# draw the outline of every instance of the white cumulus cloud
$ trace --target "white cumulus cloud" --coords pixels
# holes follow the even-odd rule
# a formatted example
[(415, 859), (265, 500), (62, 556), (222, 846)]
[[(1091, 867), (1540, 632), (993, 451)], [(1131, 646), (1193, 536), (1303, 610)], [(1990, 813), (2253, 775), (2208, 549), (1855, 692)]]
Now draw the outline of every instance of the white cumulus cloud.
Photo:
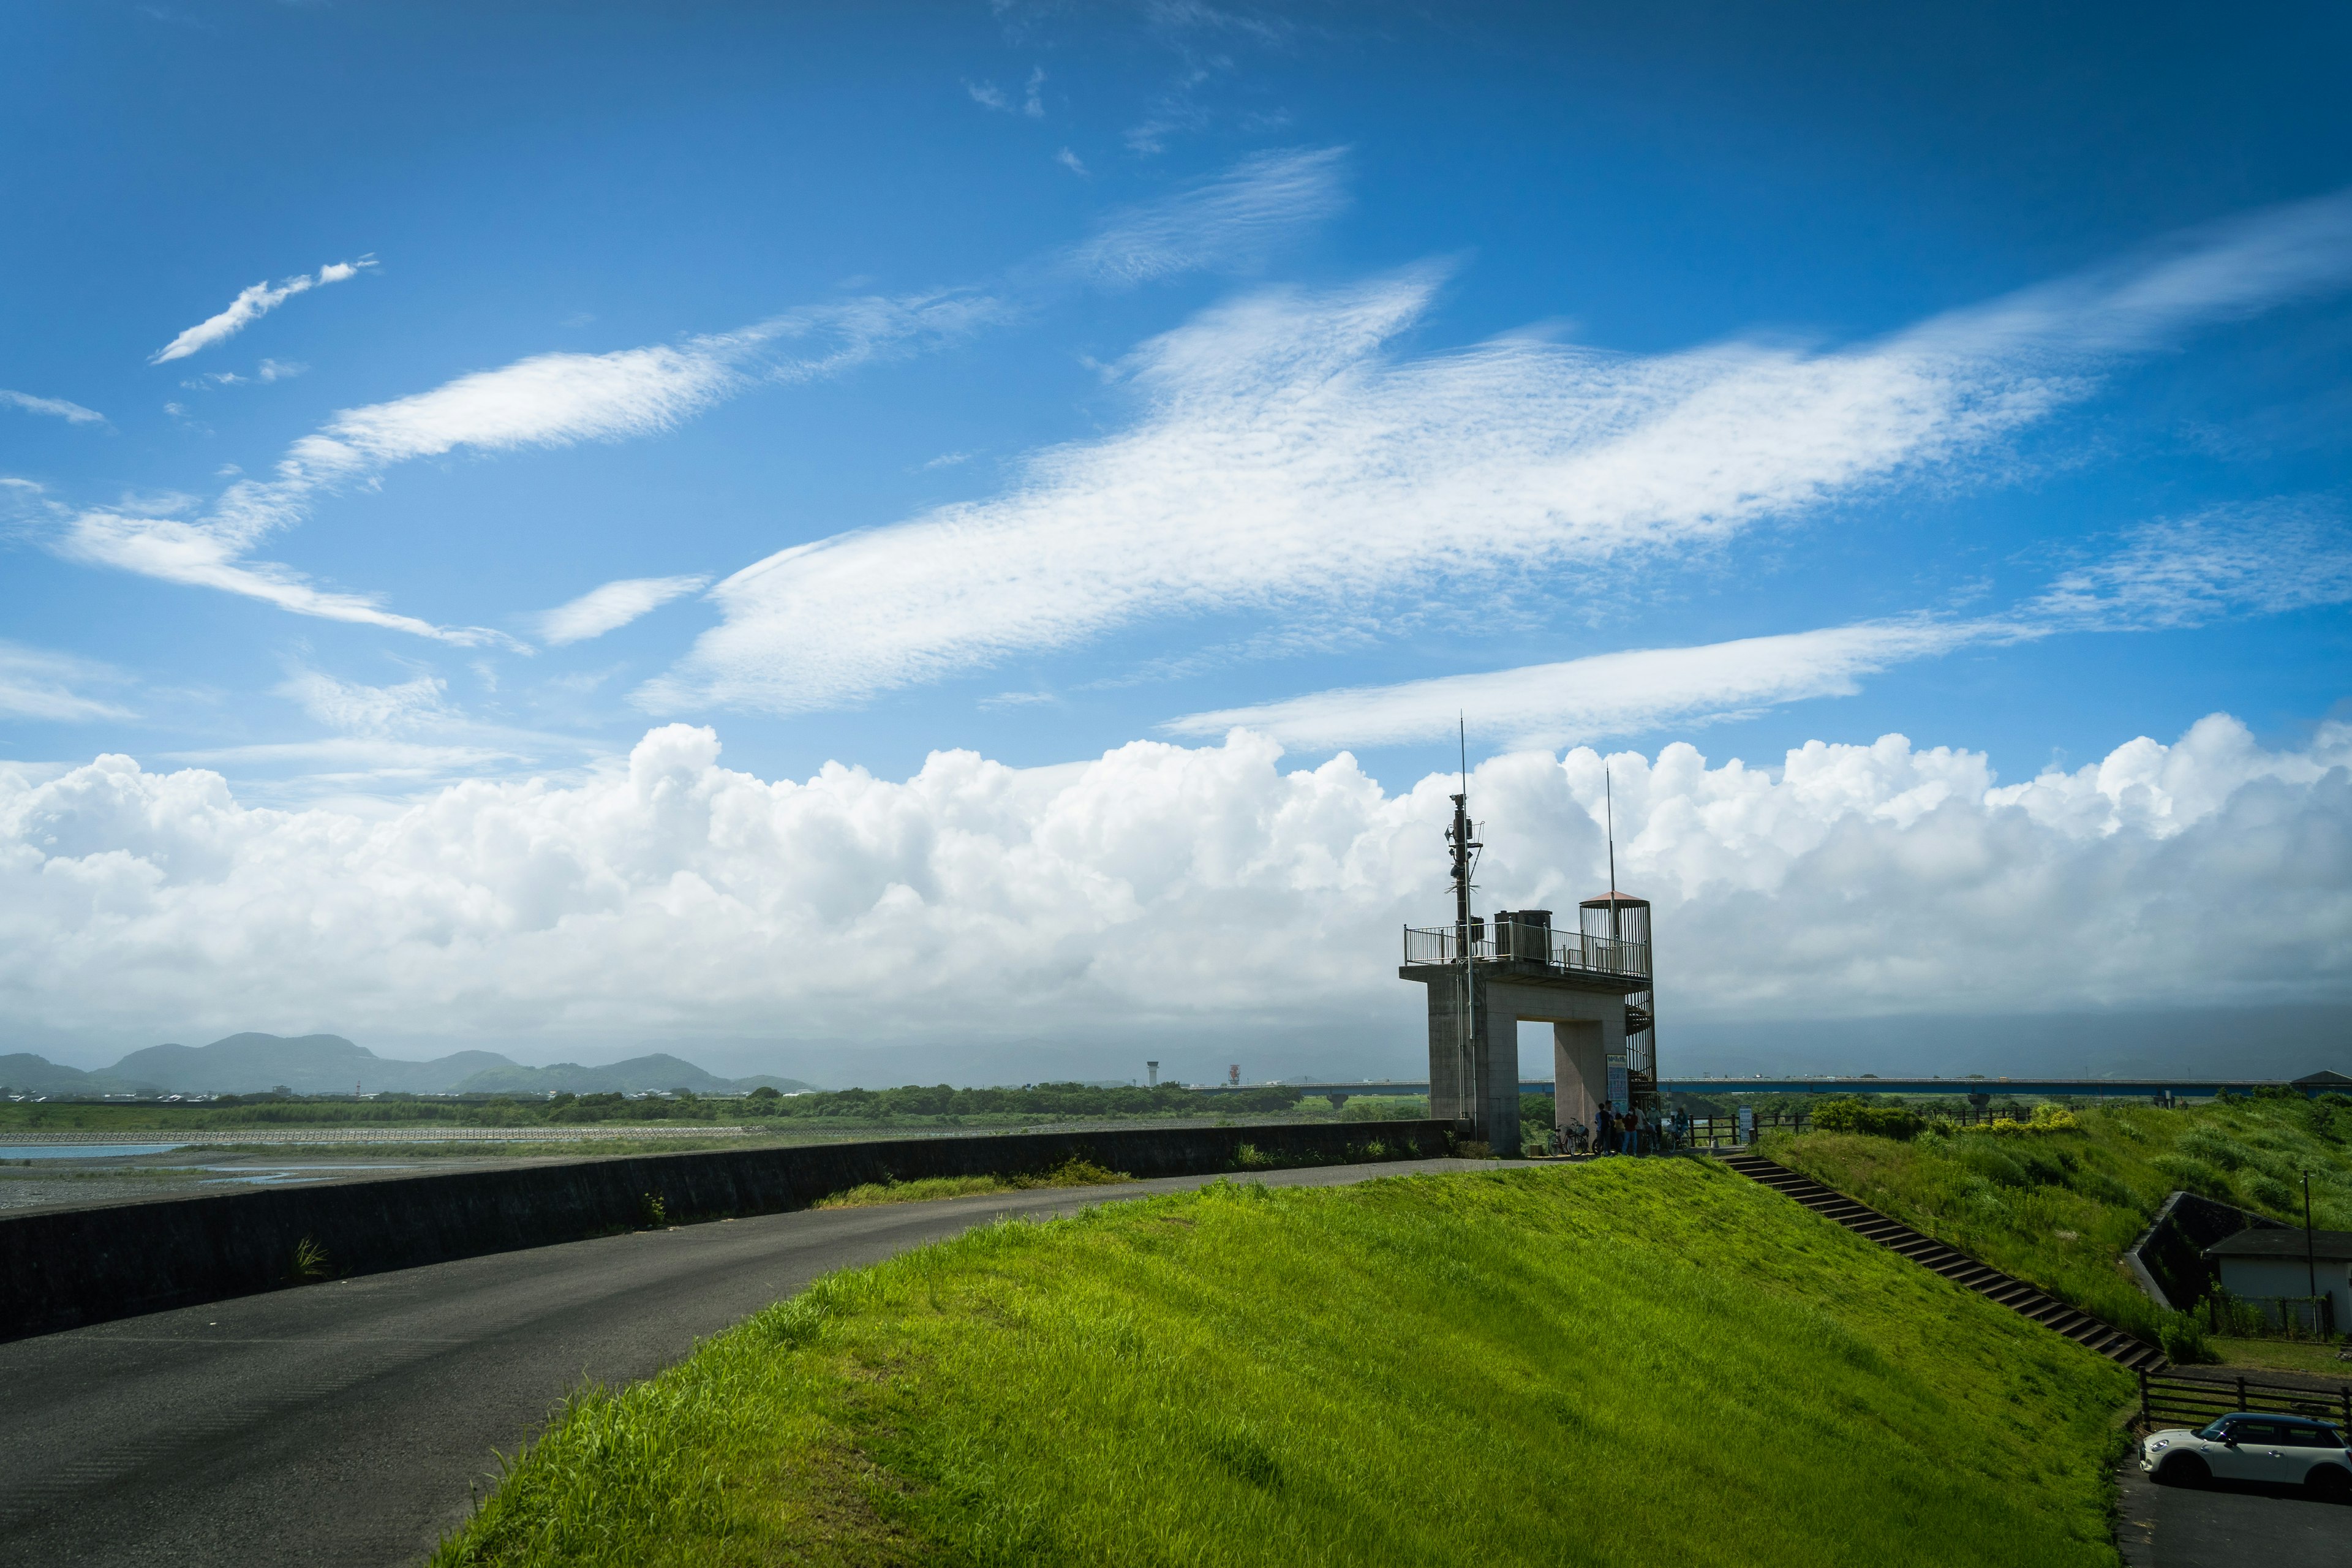
[(162, 363), (184, 358), (228, 338), (295, 295), (320, 286), (346, 280), (378, 264), (372, 256), (355, 261), (328, 264), (314, 276), (304, 274), (290, 277), (273, 286), (264, 281), (243, 289), (225, 310), (184, 331), (150, 358), (150, 363)]
[(618, 580), (602, 585), (557, 608), (543, 613), (535, 619), (541, 637), (552, 646), (562, 646), (594, 637), (625, 626), (663, 605), (708, 585), (708, 576), (682, 575)]
[[(1108, 1019), (1129, 1028), (1416, 1028), (1419, 994), (1394, 978), (1398, 925), (1443, 919), (1447, 774), (1391, 794), (1346, 757), (1286, 773), (1276, 743), (1245, 731), (1201, 748), (1139, 742), (1085, 763), (1024, 770), (943, 752), (903, 782), (831, 763), (808, 780), (769, 782), (723, 766), (710, 731), (674, 725), (649, 732), (623, 765), (575, 784), (471, 781), (436, 791), (391, 816), (252, 807), (210, 772), (153, 773), (115, 755), (51, 776), (0, 767), (0, 1004), (11, 1017), (155, 1035), (340, 1020), (346, 1029), (501, 1040), (727, 1037), (932, 1040), (948, 1077), (960, 1042), (1098, 1037)], [(1810, 743), (1763, 769), (1669, 744), (1654, 755), (1521, 752), (1483, 763), (1470, 785), (1487, 844), (1482, 905), (1569, 907), (1601, 878), (1602, 768), (1613, 772), (1621, 881), (1656, 900), (1662, 991), (1679, 1017), (1786, 1017), (2344, 999), (2352, 990), (2352, 726), (2325, 725), (2305, 747), (2265, 751), (2236, 721), (2216, 714), (2169, 745), (2139, 739), (2084, 769), (2000, 785), (1986, 756), (1886, 737), (1869, 746)]]

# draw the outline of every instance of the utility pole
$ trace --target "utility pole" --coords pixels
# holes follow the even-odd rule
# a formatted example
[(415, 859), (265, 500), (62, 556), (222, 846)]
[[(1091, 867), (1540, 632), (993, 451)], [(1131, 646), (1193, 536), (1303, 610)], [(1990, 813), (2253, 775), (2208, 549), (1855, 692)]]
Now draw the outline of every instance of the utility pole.
[[(2303, 1173), (2304, 1202), (2306, 1244), (2306, 1258), (2309, 1295), (2315, 1300), (2319, 1295), (2316, 1281), (2310, 1193), (2310, 1174), (2307, 1169)], [(2318, 1327), (2317, 1310), (2315, 1306), (2315, 1329)]]

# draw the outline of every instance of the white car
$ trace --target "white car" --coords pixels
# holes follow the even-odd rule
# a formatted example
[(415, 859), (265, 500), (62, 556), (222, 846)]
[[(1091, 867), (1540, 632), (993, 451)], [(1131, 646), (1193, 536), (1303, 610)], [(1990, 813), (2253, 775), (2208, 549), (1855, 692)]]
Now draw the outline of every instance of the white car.
[(2352, 1494), (2352, 1458), (2343, 1436), (2331, 1425), (2305, 1417), (2261, 1412), (2242, 1412), (2224, 1415), (2200, 1429), (2168, 1429), (2150, 1434), (2141, 1443), (2141, 1467), (2159, 1484), (2194, 1487), (2214, 1479), (2304, 1487), (2317, 1493), (2340, 1499)]

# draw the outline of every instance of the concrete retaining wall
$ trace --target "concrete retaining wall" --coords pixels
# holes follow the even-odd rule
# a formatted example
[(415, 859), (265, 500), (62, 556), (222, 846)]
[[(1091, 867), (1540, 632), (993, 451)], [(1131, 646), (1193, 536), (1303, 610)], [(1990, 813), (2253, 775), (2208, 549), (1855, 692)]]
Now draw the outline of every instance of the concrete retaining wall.
[(1240, 1170), (1241, 1146), (1251, 1145), (1260, 1166), (1297, 1166), (1361, 1160), (1375, 1142), (1393, 1159), (1444, 1155), (1450, 1123), (1427, 1121), (1243, 1127), (1160, 1128), (880, 1141), (651, 1155), (235, 1193), (0, 1217), (0, 1341), (276, 1289), (290, 1282), (297, 1245), (312, 1240), (336, 1276), (370, 1273), (608, 1235), (646, 1225), (648, 1194), (658, 1196), (670, 1224), (805, 1208), (825, 1195), (867, 1183), (942, 1176), (1038, 1173), (1078, 1156), (1140, 1178)]
[(2125, 1256), (2126, 1265), (2144, 1291), (2158, 1306), (2175, 1310), (2190, 1310), (2212, 1290), (2216, 1282), (2211, 1267), (2203, 1257), (2203, 1250), (2228, 1237), (2252, 1227), (2281, 1228), (2278, 1221), (2195, 1194), (2175, 1191), (2160, 1209), (2153, 1223)]

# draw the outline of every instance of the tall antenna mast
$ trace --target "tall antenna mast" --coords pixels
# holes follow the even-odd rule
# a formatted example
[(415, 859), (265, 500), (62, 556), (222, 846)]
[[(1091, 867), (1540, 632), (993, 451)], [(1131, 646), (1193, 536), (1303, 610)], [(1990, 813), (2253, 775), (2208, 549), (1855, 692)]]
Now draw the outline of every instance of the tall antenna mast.
[(1614, 868), (1613, 835), (1613, 787), (1610, 771), (1604, 763), (1604, 803), (1608, 852), (1608, 889), (1610, 900), (1611, 932), (1612, 940), (1620, 939), (1621, 935)]
[[(1448, 835), (1456, 905), (1455, 950), (1462, 966), (1463, 996), (1460, 1067), (1462, 1097), (1467, 1101), (1474, 1092), (1475, 1056), (1475, 947), (1470, 903), (1475, 851), (1484, 847), (1474, 839), (1475, 826), (1466, 814), (1466, 716), (1458, 714), (1457, 722), (1461, 761), (1460, 791), (1453, 795), (1454, 814)], [(1480, 1112), (1475, 1103), (1468, 1108), (1475, 1122)]]

